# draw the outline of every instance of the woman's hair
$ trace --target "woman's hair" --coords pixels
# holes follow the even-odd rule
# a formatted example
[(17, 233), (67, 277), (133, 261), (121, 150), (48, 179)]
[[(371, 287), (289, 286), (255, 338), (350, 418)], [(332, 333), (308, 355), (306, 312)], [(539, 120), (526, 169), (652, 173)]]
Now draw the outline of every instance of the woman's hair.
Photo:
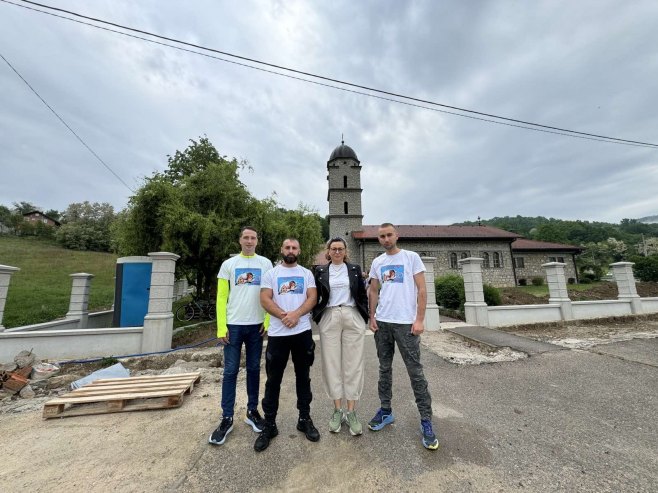
[(348, 250), (346, 242), (342, 237), (337, 237), (330, 239), (326, 244), (326, 251), (325, 258), (329, 261), (331, 261), (331, 259), (329, 251), (330, 248), (332, 243), (334, 243), (338, 242), (342, 243), (345, 249), (345, 253), (344, 262), (348, 262), (349, 261)]

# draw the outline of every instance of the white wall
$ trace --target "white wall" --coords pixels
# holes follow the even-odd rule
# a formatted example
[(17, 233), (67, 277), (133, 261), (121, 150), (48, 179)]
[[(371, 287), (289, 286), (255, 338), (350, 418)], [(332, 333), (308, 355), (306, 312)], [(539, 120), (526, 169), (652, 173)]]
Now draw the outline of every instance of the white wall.
[(582, 301), (572, 302), (573, 315), (575, 319), (586, 319), (601, 318), (617, 316), (632, 315), (631, 304), (629, 301), (615, 300), (603, 300), (599, 301)]
[(641, 301), (644, 313), (658, 313), (658, 297), (655, 297), (651, 298), (641, 298)]
[(561, 321), (560, 305), (550, 304), (545, 305), (519, 305), (509, 306), (487, 307), (489, 327), (497, 327), (537, 323)]
[(116, 356), (141, 353), (142, 327), (132, 328), (57, 330), (21, 332), (8, 332), (0, 333), (0, 362), (11, 362), (16, 354), (23, 350), (32, 350), (39, 358), (63, 360), (77, 358)]

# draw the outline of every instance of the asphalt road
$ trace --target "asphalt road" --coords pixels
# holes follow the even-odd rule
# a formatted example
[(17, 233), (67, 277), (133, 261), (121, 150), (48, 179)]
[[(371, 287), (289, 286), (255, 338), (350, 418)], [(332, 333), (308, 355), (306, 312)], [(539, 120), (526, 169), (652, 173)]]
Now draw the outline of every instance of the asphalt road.
[[(322, 390), (318, 348), (312, 374), (313, 399), (312, 416), (323, 437), (317, 444), (309, 442), (295, 429), (296, 417), (293, 367), (289, 365), (284, 380), (278, 425), (280, 433), (264, 453), (253, 452), (254, 432), (239, 422), (224, 446), (214, 447), (200, 442), (198, 456), (191, 458), (189, 470), (168, 490), (186, 492), (209, 491), (430, 491), (470, 492), (510, 491), (653, 492), (658, 489), (658, 339), (642, 339), (595, 347), (590, 351), (568, 350), (542, 354), (514, 362), (474, 366), (456, 366), (425, 350), (422, 358), (433, 398), (434, 420), (442, 447), (437, 451), (426, 451), (420, 443), (419, 418), (404, 365), (396, 354), (394, 370), (393, 406), (397, 423), (375, 433), (366, 429), (363, 436), (351, 437), (345, 427), (339, 435), (326, 430), (332, 406)], [(359, 410), (364, 424), (379, 407), (376, 388), (378, 365), (372, 337), (366, 339), (366, 385)]]

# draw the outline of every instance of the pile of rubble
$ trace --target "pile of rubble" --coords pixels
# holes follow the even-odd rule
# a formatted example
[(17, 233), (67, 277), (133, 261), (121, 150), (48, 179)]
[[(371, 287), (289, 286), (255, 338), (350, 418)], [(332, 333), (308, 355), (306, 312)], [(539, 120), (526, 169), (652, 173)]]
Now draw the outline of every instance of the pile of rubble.
[(17, 398), (30, 399), (48, 394), (50, 390), (62, 385), (61, 378), (54, 377), (59, 371), (59, 366), (42, 361), (31, 351), (22, 351), (14, 357), (14, 363), (0, 364), (0, 402)]

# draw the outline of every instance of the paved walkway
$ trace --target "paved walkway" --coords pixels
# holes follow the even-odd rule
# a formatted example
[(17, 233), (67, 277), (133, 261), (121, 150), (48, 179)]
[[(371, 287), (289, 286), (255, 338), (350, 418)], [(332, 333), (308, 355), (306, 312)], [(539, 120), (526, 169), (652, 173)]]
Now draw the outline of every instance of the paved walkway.
[(455, 324), (442, 324), (443, 329), (468, 340), (494, 348), (506, 347), (532, 355), (563, 350), (566, 348), (552, 344), (534, 340), (524, 337), (485, 327), (453, 323)]
[[(253, 452), (255, 434), (240, 422), (223, 447), (212, 447), (205, 442), (216, 422), (210, 419), (204, 434), (189, 437), (198, 441), (199, 454), (189, 458), (188, 471), (166, 490), (180, 492), (237, 491), (418, 491), (459, 492), (526, 491), (650, 492), (658, 482), (658, 420), (658, 368), (646, 364), (648, 355), (658, 355), (658, 338), (611, 344), (605, 350), (617, 349), (614, 355), (569, 350), (545, 352), (515, 362), (470, 366), (452, 365), (423, 348), (422, 357), (433, 401), (434, 421), (442, 447), (433, 453), (424, 449), (420, 443), (419, 418), (406, 371), (398, 354), (394, 361), (393, 408), (397, 422), (376, 433), (365, 429), (363, 437), (352, 437), (345, 429), (336, 435), (326, 431), (332, 406), (322, 390), (320, 352), (318, 348), (311, 376), (314, 395), (312, 415), (323, 436), (318, 443), (308, 442), (296, 429), (295, 388), (292, 364), (287, 368), (282, 388), (278, 425), (280, 433), (264, 453)], [(377, 394), (378, 364), (373, 338), (366, 339), (365, 385), (359, 409), (365, 422), (379, 406)], [(236, 409), (236, 417), (245, 410)]]

